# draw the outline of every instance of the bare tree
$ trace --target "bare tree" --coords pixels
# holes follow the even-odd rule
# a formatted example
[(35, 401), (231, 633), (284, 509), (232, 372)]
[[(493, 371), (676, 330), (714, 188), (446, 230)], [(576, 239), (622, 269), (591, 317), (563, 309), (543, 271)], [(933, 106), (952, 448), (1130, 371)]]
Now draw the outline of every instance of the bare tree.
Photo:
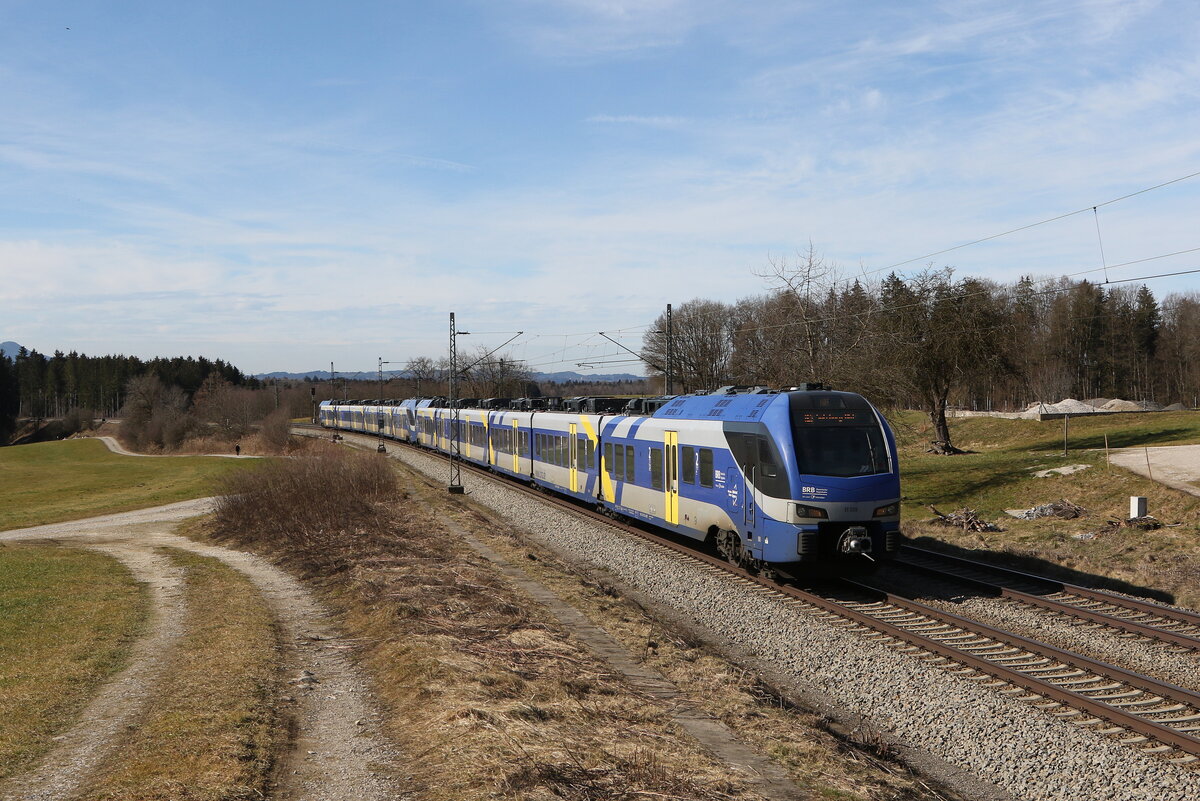
[(134, 449), (161, 448), (169, 449), (178, 447), (193, 426), (193, 421), (186, 411), (188, 405), (186, 396), (178, 387), (165, 385), (155, 374), (146, 374), (130, 379), (126, 386), (126, 402), (122, 412), (122, 422), (119, 435), (123, 442)]
[[(715, 388), (730, 382), (735, 322), (735, 307), (718, 301), (695, 299), (682, 304), (673, 311), (673, 364), (668, 366), (684, 392)], [(652, 375), (664, 375), (667, 367), (667, 346), (666, 317), (665, 312), (656, 319), (653, 329), (644, 335), (641, 356), (648, 366), (648, 373)]]
[(406, 375), (414, 384), (414, 394), (420, 398), (423, 391), (427, 393), (432, 390), (434, 381), (439, 378), (439, 369), (436, 362), (432, 359), (427, 357), (416, 357), (411, 359), (406, 363), (405, 370)]
[(839, 281), (839, 269), (818, 253), (810, 239), (806, 250), (797, 254), (794, 259), (770, 258), (768, 268), (756, 274), (767, 282), (768, 286), (775, 294), (777, 303), (776, 316), (781, 312), (787, 316), (787, 326), (775, 337), (778, 355), (791, 364), (794, 376), (816, 381), (827, 375), (830, 362), (828, 327), (831, 318), (825, 305)]
[(525, 394), (526, 385), (530, 383), (532, 375), (523, 361), (515, 359), (509, 355), (491, 353), (487, 346), (478, 346), (460, 358), (463, 378), (467, 381), (471, 392), (478, 397), (512, 397)]
[(221, 435), (232, 438), (245, 435), (254, 420), (260, 417), (255, 407), (260, 406), (267, 396), (235, 387), (223, 378), (219, 373), (213, 372), (208, 375), (193, 397), (192, 412), (200, 420), (214, 426)]

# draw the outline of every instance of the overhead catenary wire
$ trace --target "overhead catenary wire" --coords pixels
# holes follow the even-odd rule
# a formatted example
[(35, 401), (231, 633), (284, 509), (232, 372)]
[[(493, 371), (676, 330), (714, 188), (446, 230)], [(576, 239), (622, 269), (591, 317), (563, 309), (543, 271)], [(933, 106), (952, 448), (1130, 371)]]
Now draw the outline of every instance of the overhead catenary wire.
[(1097, 236), (1101, 258), (1102, 267), (1105, 277), (1105, 284), (1109, 283), (1106, 260), (1098, 215), (1097, 207), (1093, 207), (1094, 217)]
[(1118, 197), (1058, 215), (970, 241), (868, 271), (864, 271), (864, 275), (872, 274), (894, 269), (912, 263), (925, 260), (958, 250), (980, 244), (1078, 215), (1110, 205), (1153, 191), (1200, 176), (1200, 170), (1128, 193)]

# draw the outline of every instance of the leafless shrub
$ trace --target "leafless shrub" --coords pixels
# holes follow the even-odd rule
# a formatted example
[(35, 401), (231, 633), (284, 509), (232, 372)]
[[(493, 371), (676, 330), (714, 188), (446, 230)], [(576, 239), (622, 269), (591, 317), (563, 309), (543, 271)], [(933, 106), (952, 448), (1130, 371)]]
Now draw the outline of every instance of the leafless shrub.
[(302, 560), (327, 564), (321, 553), (344, 553), (344, 549), (327, 547), (340, 538), (386, 524), (387, 514), (378, 504), (397, 493), (396, 476), (383, 457), (331, 450), (313, 451), (304, 458), (266, 462), (257, 469), (233, 473), (224, 480), (216, 507), (214, 523), (217, 535), (240, 540), (252, 540), (283, 548)]
[(503, 788), (514, 795), (548, 788), (555, 797), (580, 801), (613, 801), (619, 799), (639, 799), (648, 797), (683, 798), (728, 797), (734, 790), (733, 784), (702, 785), (671, 770), (659, 760), (654, 752), (642, 749), (626, 756), (603, 752), (586, 756), (568, 752), (565, 759), (553, 761), (537, 756), (522, 762), (504, 778)]
[(164, 385), (154, 374), (148, 374), (130, 379), (126, 388), (126, 402), (122, 411), (123, 421), (118, 434), (123, 443), (134, 450), (176, 450), (188, 435), (196, 429), (196, 422), (187, 412), (187, 398), (178, 387)]
[(80, 407), (72, 407), (63, 418), (63, 434), (69, 435), (86, 430), (92, 430), (95, 426), (95, 419), (92, 411), (79, 408)]
[(290, 424), (289, 410), (285, 407), (281, 407), (268, 414), (264, 419), (260, 428), (261, 439), (266, 446), (276, 452), (282, 452), (289, 442)]

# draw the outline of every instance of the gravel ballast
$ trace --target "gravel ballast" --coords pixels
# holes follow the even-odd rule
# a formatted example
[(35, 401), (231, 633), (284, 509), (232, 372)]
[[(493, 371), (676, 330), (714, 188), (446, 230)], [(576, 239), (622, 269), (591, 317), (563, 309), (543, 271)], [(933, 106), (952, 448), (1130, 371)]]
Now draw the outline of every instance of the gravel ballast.
[[(862, 715), (880, 732), (912, 748), (925, 751), (1023, 800), (1070, 799), (1189, 801), (1200, 798), (1200, 771), (1171, 764), (1111, 739), (1100, 737), (968, 680), (964, 680), (710, 571), (605, 525), (529, 499), (501, 483), (464, 473), (462, 482), (473, 500), (491, 509), (571, 561), (612, 574), (616, 579), (673, 610), (676, 614), (758, 662), (765, 673), (791, 681), (798, 692), (819, 691), (850, 715)], [(422, 472), (441, 478), (448, 473), (445, 461), (418, 452), (392, 447), (391, 454)]]

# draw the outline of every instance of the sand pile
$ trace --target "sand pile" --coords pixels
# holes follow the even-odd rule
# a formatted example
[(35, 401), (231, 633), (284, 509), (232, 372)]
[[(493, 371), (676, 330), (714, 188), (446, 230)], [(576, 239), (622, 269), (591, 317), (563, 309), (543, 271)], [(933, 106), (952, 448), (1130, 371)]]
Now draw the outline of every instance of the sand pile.
[(1071, 398), (1067, 398), (1057, 403), (1050, 407), (1053, 412), (1072, 414), (1079, 414), (1092, 413), (1096, 412), (1096, 408), (1085, 402)]
[(1147, 411), (1180, 410), (1186, 408), (1181, 403), (1166, 407), (1153, 401), (1130, 401), (1119, 399), (1094, 398), (1083, 401), (1067, 398), (1055, 403), (1036, 402), (1028, 405), (1022, 416), (1028, 419), (1034, 419), (1040, 414), (1068, 414), (1072, 415), (1108, 412), (1136, 412)]

